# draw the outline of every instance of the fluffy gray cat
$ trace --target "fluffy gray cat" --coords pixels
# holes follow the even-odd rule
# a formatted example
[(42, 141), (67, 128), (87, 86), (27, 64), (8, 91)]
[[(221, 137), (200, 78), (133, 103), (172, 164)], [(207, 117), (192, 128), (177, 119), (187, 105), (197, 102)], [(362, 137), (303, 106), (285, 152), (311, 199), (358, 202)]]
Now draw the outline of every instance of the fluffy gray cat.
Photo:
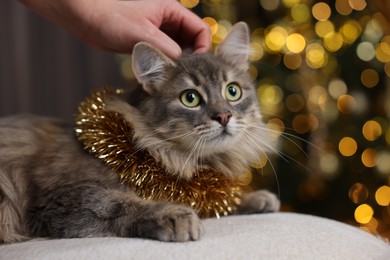
[[(199, 239), (201, 234), (201, 223), (196, 213), (189, 207), (172, 203), (144, 200), (139, 197), (126, 185), (121, 184), (119, 177), (99, 160), (84, 150), (78, 141), (60, 121), (36, 116), (15, 116), (0, 119), (0, 243), (11, 243), (35, 237), (49, 237), (64, 238), (110, 236), (151, 238), (163, 241), (186, 241)], [(264, 153), (272, 150), (269, 132), (262, 122), (256, 93), (248, 72), (249, 31), (245, 23), (237, 23), (214, 53), (185, 55), (178, 61), (171, 60), (150, 45), (143, 43), (136, 45), (133, 54), (133, 70), (140, 85), (125, 98), (112, 99), (106, 109), (121, 114), (134, 128), (134, 139), (138, 147), (147, 151), (172, 174), (176, 174), (178, 178), (190, 179), (200, 166), (209, 168), (230, 176), (238, 176)], [(280, 204), (276, 196), (267, 191), (261, 190), (244, 195), (236, 213), (249, 213), (270, 212), (278, 210)]]

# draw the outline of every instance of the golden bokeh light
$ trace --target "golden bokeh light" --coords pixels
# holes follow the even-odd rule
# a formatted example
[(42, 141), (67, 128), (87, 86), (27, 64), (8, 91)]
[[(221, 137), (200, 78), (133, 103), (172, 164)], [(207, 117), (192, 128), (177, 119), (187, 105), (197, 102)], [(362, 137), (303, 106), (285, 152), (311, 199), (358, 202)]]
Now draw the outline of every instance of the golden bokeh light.
[(217, 30), (215, 34), (213, 35), (212, 36), (212, 41), (214, 44), (218, 44), (227, 36), (228, 32), (227, 28), (224, 26), (220, 24), (218, 24)]
[(331, 10), (328, 4), (324, 2), (320, 2), (315, 4), (314, 5), (312, 8), (312, 13), (315, 18), (320, 21), (323, 21), (328, 20), (331, 14)]
[(381, 26), (380, 21), (373, 18), (368, 21), (365, 28), (364, 35), (366, 41), (373, 42), (378, 42), (381, 38), (383, 35), (383, 29)]
[(355, 219), (358, 223), (365, 224), (369, 223), (372, 218), (374, 214), (374, 211), (370, 205), (366, 204), (362, 204), (356, 208), (355, 213), (354, 212)]
[(296, 115), (293, 119), (292, 124), (294, 131), (300, 134), (302, 134), (306, 133), (310, 131), (313, 131), (317, 129), (319, 124), (318, 119), (316, 116), (312, 115), (308, 115), (300, 114), (301, 115)]
[(330, 81), (328, 87), (328, 91), (331, 97), (337, 100), (341, 95), (345, 95), (347, 93), (348, 89), (346, 84), (343, 80), (339, 79), (334, 79)]
[(383, 206), (388, 206), (390, 203), (390, 187), (386, 185), (384, 185), (377, 189), (376, 193), (375, 194), (375, 198), (378, 205)]
[(349, 15), (351, 14), (353, 10), (352, 8), (349, 4), (349, 0), (336, 0), (335, 6), (338, 13), (342, 15)]
[(254, 29), (251, 35), (252, 40), (254, 41), (260, 39), (262, 39), (263, 38), (265, 29), (261, 27)]
[(376, 167), (379, 173), (380, 173), (386, 176), (390, 176), (390, 152), (386, 151), (382, 151), (377, 153), (376, 162)]
[(353, 92), (354, 104), (353, 108), (351, 112), (358, 114), (361, 114), (368, 110), (369, 105), (370, 107), (369, 101), (366, 94), (364, 92), (357, 90), (356, 92), (356, 90)]
[(239, 175), (239, 180), (242, 185), (249, 185), (252, 181), (253, 177), (252, 172), (248, 171), (247, 171), (243, 172), (243, 173)]
[(362, 131), (364, 137), (369, 141), (374, 141), (379, 137), (382, 135), (382, 128), (380, 124), (376, 121), (372, 120), (368, 120), (363, 126)]
[(218, 29), (218, 24), (216, 20), (214, 18), (210, 17), (206, 17), (202, 19), (210, 28), (211, 32), (211, 35), (215, 35), (217, 33)]
[(331, 32), (327, 34), (324, 39), (324, 45), (329, 51), (334, 52), (338, 51), (343, 45), (343, 40), (342, 35), (336, 32)]
[(379, 76), (376, 70), (372, 69), (365, 69), (361, 74), (361, 81), (364, 86), (368, 88), (370, 88), (374, 87), (378, 84), (379, 80)]
[(379, 233), (377, 231), (379, 224), (378, 220), (374, 217), (372, 217), (370, 221), (367, 223), (362, 225), (360, 228), (365, 231), (373, 234), (374, 235)]
[(386, 50), (387, 48), (386, 52), (389, 52), (389, 48), (388, 50), (390, 43), (390, 35), (385, 35), (387, 36), (384, 36), (381, 40), (382, 43), (386, 43), (387, 45)]
[(365, 9), (367, 5), (366, 1), (364, 0), (349, 0), (349, 5), (350, 5), (352, 9), (359, 11), (361, 11)]
[(231, 22), (227, 20), (219, 20), (218, 22), (219, 26), (223, 26), (227, 31), (230, 31), (231, 30), (233, 26)]
[(282, 50), (286, 42), (287, 35), (288, 35), (287, 31), (283, 27), (277, 26), (275, 26), (266, 34), (265, 39), (265, 44), (269, 51), (274, 52), (278, 52)]
[(341, 112), (344, 114), (349, 114), (353, 112), (355, 110), (356, 106), (356, 102), (355, 98), (350, 95), (342, 95), (338, 98), (337, 102), (337, 106), (340, 112)]
[(310, 15), (311, 13), (309, 7), (305, 4), (295, 4), (291, 9), (291, 15), (294, 20), (298, 22), (306, 22), (310, 20)]
[(280, 2), (279, 0), (260, 0), (260, 3), (263, 8), (268, 11), (272, 11), (276, 10), (279, 6)]
[(364, 150), (361, 157), (362, 162), (366, 167), (371, 168), (376, 166), (376, 150), (372, 148), (368, 148)]
[(288, 53), (290, 54), (285, 54), (283, 57), (283, 62), (287, 68), (292, 69), (290, 70), (295, 70), (299, 68), (302, 64), (302, 58), (300, 54)]
[(327, 112), (323, 114), (323, 117), (326, 122), (334, 122), (339, 119), (340, 113), (337, 107), (337, 103), (332, 100), (328, 100), (323, 109), (323, 110)]
[(199, 4), (199, 0), (180, 0), (180, 2), (184, 7), (189, 8), (193, 8)]
[(370, 61), (375, 58), (376, 54), (376, 51), (372, 43), (370, 42), (361, 42), (357, 47), (356, 52), (357, 56), (362, 60), (367, 62)]
[(262, 105), (275, 105), (281, 102), (281, 101), (283, 97), (283, 91), (278, 86), (270, 84), (263, 84), (259, 86), (258, 91), (257, 89), (259, 99)]
[(380, 61), (384, 63), (389, 62), (390, 62), (390, 44), (387, 42), (382, 42), (378, 44), (376, 48), (376, 58)]
[(298, 112), (304, 108), (305, 102), (302, 96), (298, 94), (290, 94), (286, 99), (286, 107), (292, 112)]
[(334, 32), (334, 24), (328, 20), (324, 20), (326, 21), (318, 21), (315, 25), (315, 30), (316, 34), (322, 38), (323, 38), (328, 34), (332, 32)]
[(317, 85), (312, 87), (311, 87), (308, 93), (308, 100), (311, 104), (316, 105), (322, 107), (324, 106), (327, 100), (327, 92), (325, 88), (321, 86)]
[(290, 34), (286, 39), (286, 46), (289, 51), (293, 53), (299, 53), (303, 51), (306, 46), (306, 41), (304, 37), (301, 34), (297, 33), (292, 33), (294, 34)]
[(268, 157), (266, 155), (262, 154), (259, 158), (258, 161), (250, 165), (255, 169), (261, 169), (265, 167), (267, 165), (268, 161)]
[(351, 6), (349, 4), (349, 0), (336, 0), (335, 7), (337, 12), (342, 15), (346, 16), (350, 14), (353, 10)]
[(309, 116), (309, 120), (311, 127), (311, 131), (314, 131), (318, 129), (319, 125), (319, 120), (317, 116), (313, 114), (310, 114)]
[(280, 137), (285, 129), (285, 126), (283, 121), (277, 118), (273, 118), (269, 120), (268, 120), (267, 124), (267, 128), (270, 129), (270, 136), (275, 140)]
[(341, 139), (339, 143), (339, 150), (342, 155), (348, 157), (353, 156), (356, 152), (358, 147), (357, 143), (353, 138), (349, 137), (345, 137)]
[(120, 71), (121, 69), (121, 74), (124, 78), (128, 80), (133, 80), (135, 77), (132, 68), (132, 61), (130, 56), (125, 54), (122, 54), (119, 56), (121, 61)]
[(327, 55), (322, 45), (318, 43), (312, 43), (307, 46), (306, 51), (306, 59), (305, 59), (308, 66), (314, 69), (322, 68), (325, 64), (326, 66), (327, 59)]
[(322, 176), (326, 178), (330, 178), (334, 177), (337, 172), (337, 171), (339, 168), (339, 161), (336, 155), (332, 153), (326, 153), (321, 156), (320, 157), (320, 167), (322, 171)]
[(359, 23), (355, 20), (348, 20), (341, 26), (340, 30), (339, 30), (345, 44), (351, 44), (355, 42), (358, 38), (360, 35), (362, 31), (362, 29)]
[(250, 64), (249, 67), (248, 71), (250, 75), (253, 80), (256, 80), (258, 76), (258, 71), (257, 67), (252, 64)]
[(388, 26), (389, 23), (387, 19), (388, 19), (382, 12), (378, 11), (372, 15), (372, 20), (373, 20), (378, 24), (381, 29), (382, 33), (385, 31)]
[(358, 204), (362, 203), (367, 199), (369, 195), (369, 191), (367, 187), (364, 184), (360, 183), (356, 183), (350, 187), (349, 192), (348, 194), (350, 199), (353, 203)]
[(387, 62), (384, 67), (385, 72), (387, 77), (389, 77), (390, 79), (390, 62)]
[(298, 115), (293, 118), (292, 125), (295, 132), (302, 134), (309, 132), (311, 129), (311, 128), (308, 116), (306, 115)]
[(282, 2), (286, 7), (291, 8), (299, 3), (301, 0), (282, 0)]
[(263, 47), (260, 43), (256, 42), (252, 42), (250, 45), (250, 51), (249, 60), (252, 61), (256, 61), (260, 60), (263, 56), (264, 55), (264, 51)]

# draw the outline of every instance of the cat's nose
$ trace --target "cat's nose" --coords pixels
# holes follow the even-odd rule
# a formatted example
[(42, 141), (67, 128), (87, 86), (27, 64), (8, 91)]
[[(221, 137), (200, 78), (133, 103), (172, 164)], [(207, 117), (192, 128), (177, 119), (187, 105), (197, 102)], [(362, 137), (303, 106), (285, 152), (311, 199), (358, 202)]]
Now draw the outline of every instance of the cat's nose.
[(228, 112), (219, 113), (213, 116), (212, 119), (218, 121), (222, 126), (226, 126), (227, 125), (229, 121), (232, 116), (232, 113), (230, 111), (226, 111)]

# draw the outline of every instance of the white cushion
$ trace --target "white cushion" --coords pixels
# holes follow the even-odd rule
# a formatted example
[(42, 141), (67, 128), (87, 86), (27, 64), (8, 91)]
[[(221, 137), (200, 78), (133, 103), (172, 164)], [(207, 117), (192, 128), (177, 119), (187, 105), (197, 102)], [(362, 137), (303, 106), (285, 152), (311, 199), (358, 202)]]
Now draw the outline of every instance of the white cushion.
[(73, 239), (56, 239), (52, 240), (36, 239), (26, 242), (0, 246), (0, 259), (37, 260), (52, 259), (158, 259), (202, 259), (305, 259), (390, 259), (390, 245), (381, 239), (352, 226), (331, 220), (314, 216), (291, 213), (272, 213), (256, 215), (232, 216), (216, 219), (207, 219), (203, 221), (204, 233), (200, 241), (181, 243), (169, 243), (137, 238), (95, 238)]

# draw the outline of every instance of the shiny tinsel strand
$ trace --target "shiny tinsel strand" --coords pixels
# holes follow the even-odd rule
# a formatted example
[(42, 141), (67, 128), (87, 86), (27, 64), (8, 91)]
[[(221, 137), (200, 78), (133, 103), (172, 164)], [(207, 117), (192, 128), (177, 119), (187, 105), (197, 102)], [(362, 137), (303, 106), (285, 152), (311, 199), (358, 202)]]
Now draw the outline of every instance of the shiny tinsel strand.
[(117, 113), (105, 110), (106, 102), (109, 98), (119, 98), (124, 91), (120, 89), (106, 88), (94, 93), (79, 105), (79, 114), (76, 119), (75, 134), (86, 150), (101, 160), (116, 173), (120, 176), (123, 183), (127, 183), (141, 197), (147, 200), (153, 200), (185, 204), (193, 208), (200, 217), (217, 217), (234, 213), (240, 202), (240, 197), (244, 188), (240, 181), (208, 169), (201, 169), (189, 180), (180, 179), (177, 175), (170, 173), (146, 151), (134, 149), (132, 126)]

